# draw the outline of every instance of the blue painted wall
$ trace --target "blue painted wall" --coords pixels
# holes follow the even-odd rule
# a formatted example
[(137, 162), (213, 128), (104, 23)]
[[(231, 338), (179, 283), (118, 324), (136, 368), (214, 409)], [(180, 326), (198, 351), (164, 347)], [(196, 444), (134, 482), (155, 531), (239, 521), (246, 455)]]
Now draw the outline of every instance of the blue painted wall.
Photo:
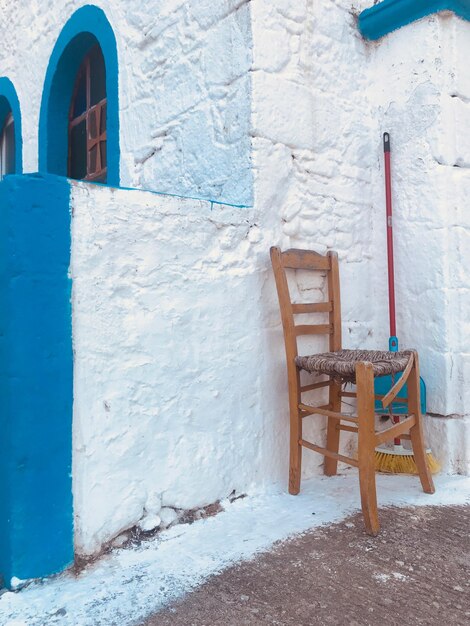
[(5, 77), (0, 77), (0, 133), (3, 129), (3, 126), (7, 115), (11, 112), (13, 116), (15, 125), (15, 155), (16, 159), (15, 168), (15, 173), (19, 174), (22, 173), (22, 134), (21, 113), (20, 106), (16, 91), (11, 81)]
[(470, 0), (384, 0), (364, 11), (359, 15), (359, 28), (363, 36), (368, 39), (375, 40), (393, 31), (428, 15), (442, 11), (452, 11), (463, 19), (470, 20)]
[(70, 188), (67, 181), (58, 177), (24, 176), (12, 175), (0, 182), (0, 494), (0, 574), (7, 586), (13, 576), (24, 579), (54, 574), (73, 562), (73, 512), (71, 479), (73, 374), (71, 312), (71, 282), (68, 276), (70, 257)]
[(45, 79), (41, 104), (39, 128), (39, 172), (44, 173), (51, 173), (63, 176), (67, 176), (68, 148), (68, 115), (73, 88), (78, 70), (85, 55), (94, 44), (98, 43), (102, 50), (106, 67), (107, 115), (107, 185), (119, 186), (120, 171), (118, 81), (118, 59), (116, 42), (113, 30), (103, 11), (92, 5), (86, 5), (75, 12), (62, 30), (51, 55)]

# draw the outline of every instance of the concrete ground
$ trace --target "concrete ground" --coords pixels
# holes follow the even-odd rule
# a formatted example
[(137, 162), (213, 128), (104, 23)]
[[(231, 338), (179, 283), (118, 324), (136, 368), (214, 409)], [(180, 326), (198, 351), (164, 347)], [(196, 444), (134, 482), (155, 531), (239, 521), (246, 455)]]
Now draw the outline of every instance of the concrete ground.
[(416, 476), (377, 475), (377, 484), (382, 534), (375, 540), (364, 535), (361, 515), (354, 517), (360, 502), (357, 472), (347, 470), (336, 477), (315, 476), (303, 482), (300, 494), (293, 497), (281, 488), (251, 493), (245, 497), (220, 501), (221, 513), (175, 526), (123, 548), (117, 548), (78, 571), (74, 568), (48, 579), (32, 581), (18, 592), (0, 592), (0, 626), (131, 626), (176, 624), (195, 625), (291, 624), (296, 626), (322, 624), (383, 624), (470, 625), (468, 579), (469, 521), (470, 495), (470, 477), (435, 475), (436, 494), (424, 494)]
[(470, 506), (446, 506), (442, 507), (413, 507), (380, 509), (382, 532), (376, 539), (364, 534), (361, 514), (353, 515), (344, 521), (315, 529), (282, 543), (253, 560), (240, 563), (209, 579), (197, 589), (152, 616), (142, 626), (253, 626), (262, 624), (308, 626), (330, 624), (354, 626), (411, 625), (462, 626), (470, 624)]

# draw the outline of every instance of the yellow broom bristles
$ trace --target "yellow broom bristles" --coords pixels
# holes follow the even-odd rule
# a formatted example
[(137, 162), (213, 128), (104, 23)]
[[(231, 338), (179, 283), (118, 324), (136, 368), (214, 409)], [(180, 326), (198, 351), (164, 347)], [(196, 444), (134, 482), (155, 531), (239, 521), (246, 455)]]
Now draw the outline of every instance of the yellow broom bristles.
[[(376, 451), (375, 454), (375, 466), (377, 471), (384, 473), (389, 473), (418, 474), (418, 472), (414, 456), (411, 454), (399, 454), (387, 453)], [(438, 473), (441, 469), (439, 463), (431, 453), (427, 451), (426, 455), (428, 466), (432, 474)]]

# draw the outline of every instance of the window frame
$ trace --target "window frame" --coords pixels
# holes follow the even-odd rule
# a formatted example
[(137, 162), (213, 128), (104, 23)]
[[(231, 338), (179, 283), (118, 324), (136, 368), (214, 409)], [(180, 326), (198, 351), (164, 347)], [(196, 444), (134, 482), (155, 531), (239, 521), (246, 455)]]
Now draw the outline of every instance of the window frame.
[[(85, 181), (107, 183), (108, 172), (107, 161), (107, 156), (102, 160), (101, 144), (105, 143), (107, 151), (107, 96), (106, 73), (104, 80), (105, 97), (91, 106), (91, 79), (92, 65), (91, 60), (97, 49), (102, 57), (106, 72), (106, 66), (103, 52), (99, 44), (95, 44), (87, 53), (83, 59), (77, 71), (68, 114), (68, 144), (67, 175), (71, 178), (72, 150), (72, 130), (85, 120), (86, 138), (86, 176), (81, 179)], [(74, 110), (83, 75), (85, 73), (85, 92), (86, 96), (85, 111), (74, 118)], [(96, 169), (92, 172), (92, 151), (96, 146)], [(95, 119), (96, 135), (92, 137), (91, 128), (91, 119), (93, 115)], [(105, 117), (104, 130), (101, 130), (103, 113)], [(105, 161), (104, 168), (102, 161)]]
[[(12, 111), (9, 111), (6, 116), (0, 133), (0, 181), (7, 175), (16, 173), (16, 148), (15, 125), (14, 117)], [(6, 163), (8, 162), (7, 153), (8, 149), (13, 150), (13, 170), (6, 172)], [(10, 148), (8, 145), (6, 131), (9, 126), (13, 126), (12, 145)]]

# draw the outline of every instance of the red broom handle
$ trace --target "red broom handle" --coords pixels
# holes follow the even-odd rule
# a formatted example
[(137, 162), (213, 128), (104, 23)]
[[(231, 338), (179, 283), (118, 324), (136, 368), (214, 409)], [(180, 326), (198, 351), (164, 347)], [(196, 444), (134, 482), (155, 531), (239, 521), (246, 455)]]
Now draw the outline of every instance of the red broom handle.
[[(387, 238), (388, 272), (389, 304), (390, 336), (396, 337), (395, 289), (394, 278), (393, 230), (392, 209), (391, 172), (391, 158), (390, 133), (384, 133), (383, 137), (385, 172), (386, 202)], [(401, 445), (401, 438), (394, 438), (394, 445)], [(393, 423), (399, 423), (399, 417), (395, 415), (393, 418)]]
[(392, 206), (391, 175), (391, 158), (390, 137), (390, 133), (384, 133), (383, 137), (384, 151), (385, 173), (386, 203), (387, 237), (388, 273), (389, 305), (390, 337), (396, 337), (395, 293), (394, 276), (394, 262), (393, 239)]

